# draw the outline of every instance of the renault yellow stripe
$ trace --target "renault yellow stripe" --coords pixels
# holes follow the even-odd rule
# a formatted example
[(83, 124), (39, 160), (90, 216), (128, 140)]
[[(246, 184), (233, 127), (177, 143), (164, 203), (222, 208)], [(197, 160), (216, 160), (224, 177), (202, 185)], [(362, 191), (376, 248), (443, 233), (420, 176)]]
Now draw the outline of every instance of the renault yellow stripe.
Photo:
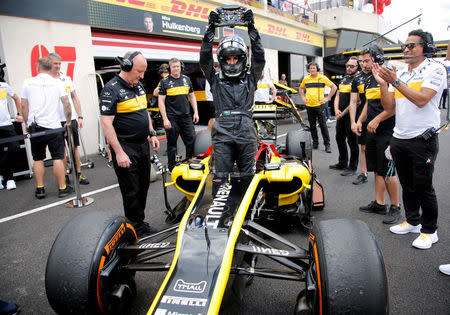
[(175, 87), (167, 89), (166, 93), (168, 96), (185, 95), (189, 94), (189, 86), (178, 86), (180, 87)]
[[(155, 310), (162, 296), (167, 284), (172, 276), (173, 272), (178, 261), (179, 254), (181, 249), (183, 236), (185, 231), (188, 219), (197, 200), (200, 194), (196, 194), (194, 198), (185, 213), (180, 223), (177, 238), (176, 248), (175, 251), (171, 266), (163, 282), (154, 299), (150, 308), (147, 313), (147, 315), (151, 315)], [(199, 185), (198, 189), (203, 189), (208, 174), (205, 172)]]
[[(416, 91), (421, 91), (421, 87), (423, 83), (423, 81), (418, 81), (420, 82), (412, 82), (408, 83), (408, 87)], [(400, 92), (396, 89), (394, 89), (394, 96), (396, 99), (399, 98), (405, 98), (405, 96)]]
[(136, 111), (147, 108), (147, 104), (146, 95), (143, 95), (139, 96), (139, 99), (135, 98), (120, 102), (117, 103), (117, 113), (128, 113)]
[(216, 282), (207, 315), (218, 314), (220, 309), (221, 303), (228, 280), (232, 263), (235, 245), (238, 237), (248, 209), (259, 183), (265, 176), (264, 174), (260, 173), (254, 176), (241, 202), (237, 212), (233, 220), (233, 223), (231, 227), (227, 244), (224, 253), (222, 262)]
[(350, 93), (351, 91), (351, 85), (347, 84), (339, 84), (339, 92), (342, 93)]
[(370, 88), (366, 90), (366, 99), (380, 99), (381, 95), (379, 86), (374, 88)]

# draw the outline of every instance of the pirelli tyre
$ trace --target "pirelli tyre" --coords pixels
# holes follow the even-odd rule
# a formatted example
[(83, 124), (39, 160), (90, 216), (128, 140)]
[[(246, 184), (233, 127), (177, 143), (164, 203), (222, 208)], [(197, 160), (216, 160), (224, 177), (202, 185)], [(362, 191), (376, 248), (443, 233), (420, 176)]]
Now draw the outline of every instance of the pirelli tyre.
[(211, 136), (211, 132), (210, 130), (206, 130), (201, 132), (200, 132), (196, 135), (194, 143), (194, 148), (193, 152), (194, 156), (196, 156), (200, 154), (206, 153), (209, 148), (212, 144)]
[(76, 216), (60, 231), (51, 249), (46, 266), (45, 285), (48, 301), (57, 314), (73, 314), (122, 313), (129, 308), (131, 302), (136, 293), (136, 288), (134, 280), (134, 273), (118, 268), (128, 263), (133, 257), (123, 255), (117, 256), (117, 248), (123, 245), (136, 243), (137, 239), (134, 229), (126, 218), (99, 211), (95, 212), (87, 211)]
[(295, 156), (302, 160), (312, 160), (312, 151), (311, 136), (309, 131), (303, 130), (295, 130), (287, 132), (286, 141), (286, 154), (288, 155)]
[[(306, 292), (306, 298), (300, 298), (297, 302), (296, 314), (389, 314), (389, 293), (387, 276), (383, 257), (373, 234), (365, 223), (356, 220), (342, 219), (331, 220), (321, 221), (315, 224), (309, 238), (309, 247), (312, 258), (309, 275), (315, 286), (307, 285)], [(305, 312), (305, 305), (309, 305), (311, 312)], [(315, 287), (315, 291), (310, 291), (311, 287)]]

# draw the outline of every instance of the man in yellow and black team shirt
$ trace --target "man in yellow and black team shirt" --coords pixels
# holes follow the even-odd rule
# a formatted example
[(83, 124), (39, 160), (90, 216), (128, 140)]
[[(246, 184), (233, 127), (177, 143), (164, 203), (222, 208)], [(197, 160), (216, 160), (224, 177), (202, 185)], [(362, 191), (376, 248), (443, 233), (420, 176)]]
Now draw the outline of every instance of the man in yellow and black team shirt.
[[(351, 131), (351, 121), (349, 118), (349, 107), (352, 81), (358, 72), (358, 61), (357, 57), (353, 56), (349, 58), (346, 64), (346, 75), (340, 82), (338, 91), (335, 98), (334, 105), (335, 115), (337, 120), (336, 125), (336, 138), (339, 154), (338, 163), (328, 166), (332, 169), (343, 170), (345, 171), (340, 175), (347, 176), (355, 174), (358, 164), (358, 151), (357, 136)], [(348, 153), (346, 140), (350, 149), (350, 159)]]
[[(319, 69), (317, 63), (312, 62), (307, 65), (308, 76), (303, 79), (299, 89), (299, 93), (303, 101), (306, 105), (311, 134), (313, 141), (313, 148), (317, 150), (319, 143), (318, 135), (317, 132), (316, 123), (318, 120), (324, 142), (326, 152), (331, 153), (330, 139), (326, 123), (325, 110), (325, 103), (329, 102), (337, 89), (336, 85), (332, 82), (324, 75), (318, 73)], [(331, 90), (330, 94), (326, 97), (324, 96), (325, 86), (329, 86)], [(306, 98), (303, 90), (303, 89), (306, 89)]]
[[(169, 62), (170, 75), (161, 80), (158, 98), (158, 104), (167, 136), (167, 147), (168, 165), (170, 172), (175, 165), (175, 160), (177, 149), (177, 143), (178, 137), (180, 134), (186, 148), (186, 158), (192, 157), (193, 153), (193, 148), (195, 137), (194, 123), (199, 122), (197, 103), (192, 84), (189, 77), (181, 74), (181, 62), (176, 58), (171, 58)], [(189, 102), (193, 110), (193, 117), (191, 117)]]
[(151, 234), (153, 232), (148, 223), (144, 221), (147, 196), (150, 180), (150, 158), (149, 141), (153, 150), (159, 150), (159, 143), (152, 125), (147, 108), (146, 93), (142, 84), (139, 80), (143, 78), (147, 67), (147, 61), (141, 53), (136, 51), (125, 54), (124, 58), (120, 60), (121, 72), (107, 83), (100, 94), (100, 110), (102, 127), (108, 143), (111, 147), (112, 159), (122, 196), (125, 215), (133, 224), (136, 232), (139, 237)]
[[(367, 79), (365, 83), (365, 90), (366, 102), (359, 118), (356, 124), (356, 131), (357, 135), (361, 135), (362, 124), (365, 120), (367, 123), (367, 134), (366, 151), (367, 167), (368, 171), (374, 172), (375, 188), (375, 200), (368, 205), (360, 207), (360, 211), (371, 213), (386, 214), (382, 223), (391, 224), (396, 223), (399, 219), (401, 214), (399, 204), (399, 186), (397, 177), (394, 170), (390, 170), (389, 162), (385, 155), (385, 151), (388, 146), (392, 136), (395, 123), (395, 117), (392, 112), (384, 110), (380, 97), (380, 86), (372, 74)], [(383, 56), (383, 51), (377, 45), (370, 48), (367, 52), (374, 62), (381, 62), (376, 59)], [(385, 202), (386, 190), (388, 192), (391, 204), (388, 214)]]

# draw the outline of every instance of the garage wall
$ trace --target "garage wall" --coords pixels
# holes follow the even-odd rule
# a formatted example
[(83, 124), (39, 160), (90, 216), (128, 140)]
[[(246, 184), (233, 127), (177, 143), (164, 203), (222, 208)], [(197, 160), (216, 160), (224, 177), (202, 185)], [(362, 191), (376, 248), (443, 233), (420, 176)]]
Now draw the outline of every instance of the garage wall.
[(266, 76), (272, 80), (278, 82), (279, 78), (278, 69), (278, 51), (276, 50), (264, 48), (265, 53), (265, 57), (266, 61), (265, 72)]

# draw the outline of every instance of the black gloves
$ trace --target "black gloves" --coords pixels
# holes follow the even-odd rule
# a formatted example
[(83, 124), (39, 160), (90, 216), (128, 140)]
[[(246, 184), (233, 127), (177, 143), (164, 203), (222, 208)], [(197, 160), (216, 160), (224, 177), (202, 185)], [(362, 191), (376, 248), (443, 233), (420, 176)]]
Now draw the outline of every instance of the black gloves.
[(214, 26), (215, 27), (219, 22), (219, 17), (218, 13), (214, 10), (212, 10), (209, 15), (208, 22), (210, 26)]
[(250, 25), (254, 26), (254, 15), (252, 11), (253, 10), (247, 9), (249, 10), (245, 11), (244, 16), (244, 21), (249, 23), (248, 24), (250, 27)]

